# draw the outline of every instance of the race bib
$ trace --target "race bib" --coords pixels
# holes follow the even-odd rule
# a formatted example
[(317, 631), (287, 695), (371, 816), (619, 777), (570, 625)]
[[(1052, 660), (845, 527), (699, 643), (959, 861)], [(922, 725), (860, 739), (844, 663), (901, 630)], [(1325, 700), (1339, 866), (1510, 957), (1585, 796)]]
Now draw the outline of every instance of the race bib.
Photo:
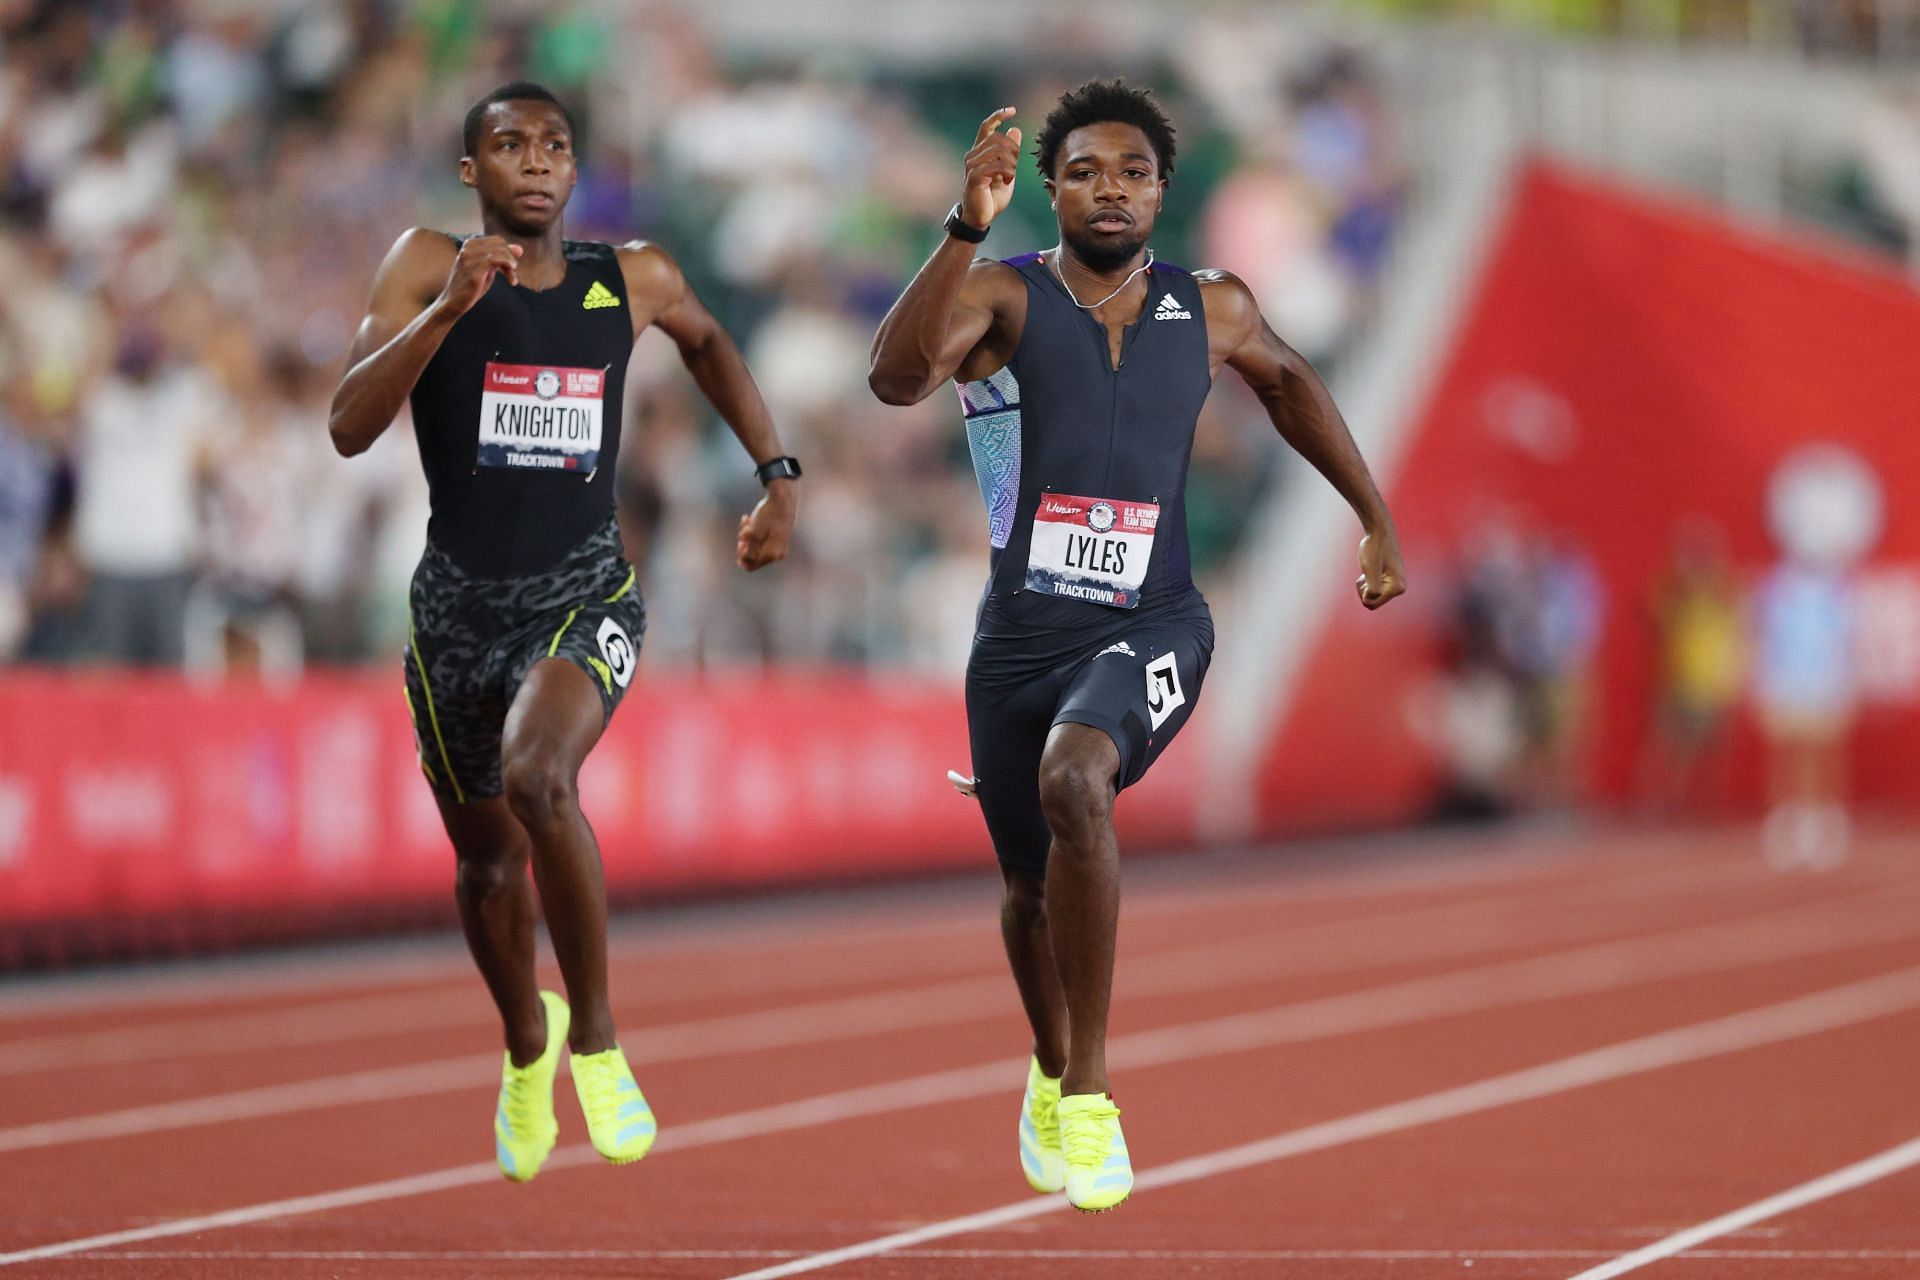
[(1147, 571), (1160, 512), (1159, 504), (1073, 496), (1044, 492), (1033, 524), (1026, 584), (1029, 590), (1131, 610), (1139, 604), (1139, 589)]
[(590, 474), (596, 469), (601, 443), (606, 370), (486, 363), (478, 438), (477, 466), (550, 469)]

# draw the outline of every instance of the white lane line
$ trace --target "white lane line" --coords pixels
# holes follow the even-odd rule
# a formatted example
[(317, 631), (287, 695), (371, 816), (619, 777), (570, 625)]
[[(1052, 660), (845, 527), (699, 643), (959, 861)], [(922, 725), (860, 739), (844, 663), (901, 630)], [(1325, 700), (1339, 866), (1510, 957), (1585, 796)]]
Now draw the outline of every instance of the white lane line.
[[(1618, 1043), (1548, 1063), (1369, 1110), (1151, 1169), (1137, 1177), (1136, 1189), (1146, 1191), (1193, 1182), (1285, 1159), (1554, 1095), (1655, 1070), (1834, 1030), (1920, 1007), (1920, 965), (1783, 1002)], [(1064, 1195), (1025, 1200), (736, 1275), (730, 1280), (777, 1280), (1069, 1209)]]
[[(1388, 850), (1411, 845), (1441, 850), (1437, 855), (1375, 863), (1352, 855), (1353, 840), (1334, 841), (1350, 855), (1331, 868), (1276, 866), (1252, 872), (1229, 867), (1205, 887), (1181, 887), (1174, 858), (1141, 867), (1151, 888), (1128, 906), (1131, 917), (1231, 907), (1251, 900), (1303, 903), (1472, 887), (1481, 884), (1577, 883), (1580, 872), (1619, 859), (1611, 869), (1626, 877), (1641, 863), (1745, 868), (1717, 849), (1706, 855), (1690, 852), (1715, 834), (1551, 838), (1525, 830), (1470, 843), (1431, 836), (1383, 837), (1367, 843)], [(0, 989), (0, 1020), (113, 1008), (149, 1008), (336, 988), (355, 983), (386, 988), (396, 981), (456, 982), (472, 978), (471, 962), (457, 941), (436, 939), (402, 943), (323, 945), (317, 968), (315, 956), (220, 957), (158, 972), (56, 974)], [(616, 920), (609, 948), (620, 958), (683, 954), (696, 950), (816, 946), (821, 937), (872, 941), (933, 927), (952, 931), (972, 928), (973, 913), (945, 902), (906, 902), (896, 909), (918, 913), (910, 922), (861, 904), (818, 908), (804, 898), (771, 904), (790, 918), (774, 920), (748, 912), (747, 917)], [(1259, 847), (1310, 856), (1329, 841)]]
[[(1135, 1052), (1185, 1052), (1196, 1034), (1223, 1046), (1248, 1033), (1260, 1044), (1282, 1011), (1305, 1018), (1303, 1040), (1489, 1006), (1487, 1002), (1521, 1003), (1537, 992), (1565, 995), (1631, 981), (1689, 974), (1886, 942), (1920, 934), (1920, 915), (1879, 890), (1835, 901), (1528, 957), (1130, 1037)], [(0, 1129), (0, 1152), (34, 1149), (486, 1087), (498, 1060), (497, 1052), (342, 1074)], [(626, 1039), (634, 1063), (662, 1063), (786, 1048), (993, 1017), (1008, 1008), (1008, 980), (998, 976), (659, 1027)], [(1124, 987), (1131, 997), (1188, 994), (1288, 976), (1281, 966), (1237, 941), (1157, 955), (1133, 967)], [(1458, 949), (1441, 934), (1406, 930), (1385, 946), (1361, 936), (1358, 943), (1385, 953), (1374, 960), (1430, 959)], [(1357, 938), (1350, 936), (1301, 957), (1308, 972), (1320, 964), (1338, 972)], [(1479, 937), (1467, 952), (1520, 944), (1522, 940)], [(1880, 908), (1876, 915), (1858, 914), (1862, 904)]]
[[(41, 1036), (0, 1044), (0, 1076), (67, 1070), (77, 1058), (97, 1066), (298, 1047), (491, 1024), (496, 1017), (474, 986), (456, 996), (442, 989), (349, 997), (290, 1008), (217, 1014), (127, 1028)], [(1643, 901), (1710, 887), (1723, 890), (1745, 878), (1761, 884), (1777, 878), (1757, 862), (1736, 874), (1722, 866), (1669, 868), (1598, 885), (1528, 885), (1513, 893), (1434, 907), (1420, 906), (1292, 929), (1276, 940), (1296, 962), (1323, 965), (1293, 972), (1327, 972), (1327, 957), (1337, 954), (1367, 959), (1381, 947), (1367, 929), (1415, 942), (1434, 929), (1534, 907), (1533, 921), (1543, 903), (1575, 890), (1586, 903)], [(783, 989), (822, 990), (836, 978), (811, 965), (783, 966), (756, 978), (752, 990), (768, 995)], [(888, 964), (888, 977), (911, 977), (917, 953), (909, 953)], [(1230, 938), (1215, 944), (1223, 955), (1245, 957), (1252, 939)], [(864, 962), (839, 978), (871, 978), (872, 967)], [(950, 957), (932, 956), (930, 962), (942, 968), (957, 967)], [(1407, 959), (1446, 953), (1409, 951)], [(992, 955), (993, 974), (1001, 973), (1001, 959)]]
[(1652, 1263), (1691, 1250), (1693, 1246), (1860, 1187), (1920, 1164), (1920, 1137), (1770, 1197), (1689, 1228), (1602, 1265), (1579, 1273), (1573, 1280), (1611, 1280)]
[[(1541, 969), (1540, 963), (1478, 971), (1483, 991), (1478, 1004), (1457, 994), (1450, 1005), (1442, 1003), (1446, 980), (1398, 985), (1387, 1008), (1369, 1009), (1371, 992), (1272, 1009), (1265, 1015), (1237, 1015), (1118, 1038), (1108, 1046), (1114, 1062), (1124, 1067), (1159, 1065), (1354, 1030), (1383, 1027), (1512, 1002), (1512, 996), (1486, 989), (1488, 972)], [(847, 1120), (1005, 1092), (1023, 1067), (1022, 1060), (1009, 1059), (857, 1088), (670, 1127), (662, 1132), (655, 1151), (672, 1151), (793, 1131)], [(0, 1255), (2, 1265), (406, 1197), (499, 1180), (497, 1165), (487, 1160), (423, 1174), (66, 1241)], [(1625, 985), (1648, 976), (1669, 977), (1682, 968), (1671, 955), (1663, 963), (1643, 964), (1659, 950), (1643, 940), (1588, 950), (1589, 969), (1572, 975), (1590, 990)], [(1863, 1000), (1848, 993), (1905, 980), (1904, 992), (1920, 1003), (1920, 967), (1734, 1018), (1793, 1011), (1819, 999)], [(595, 1163), (599, 1158), (590, 1146), (578, 1145), (554, 1152), (544, 1171)], [(1694, 937), (1693, 954), (1703, 951), (1708, 971), (1740, 966), (1724, 957), (1725, 946)], [(1553, 998), (1555, 990), (1540, 985), (1538, 972), (1522, 1000)], [(1644, 958), (1640, 971), (1631, 966), (1634, 955)], [(1551, 957), (1544, 964), (1564, 963), (1564, 957)]]
[[(1419, 1260), (1574, 1261), (1612, 1256), (1599, 1249), (1302, 1249), (1289, 1250), (951, 1249), (928, 1248), (896, 1251), (891, 1257), (968, 1260), (1263, 1261), (1407, 1261)], [(778, 1260), (806, 1256), (802, 1249), (513, 1250), (180, 1250), (102, 1251), (69, 1255), (70, 1260), (127, 1261), (188, 1260), (225, 1261), (417, 1261), (440, 1262), (528, 1261)], [(1777, 1261), (1920, 1261), (1920, 1249), (1790, 1250), (1722, 1249), (1687, 1251), (1687, 1259)]]

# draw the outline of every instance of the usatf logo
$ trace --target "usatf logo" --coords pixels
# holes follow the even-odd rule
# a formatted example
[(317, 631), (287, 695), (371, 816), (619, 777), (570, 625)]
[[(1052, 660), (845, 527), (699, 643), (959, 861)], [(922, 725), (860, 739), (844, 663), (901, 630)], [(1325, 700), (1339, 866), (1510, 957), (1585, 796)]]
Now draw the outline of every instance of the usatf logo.
[(1154, 313), (1155, 320), (1170, 320), (1174, 319), (1185, 320), (1193, 318), (1191, 312), (1185, 309), (1177, 301), (1172, 294), (1168, 293), (1162, 297)]
[(1095, 533), (1106, 533), (1114, 527), (1117, 517), (1114, 508), (1107, 502), (1101, 501), (1093, 503), (1087, 513), (1087, 524)]
[(620, 298), (614, 294), (601, 282), (596, 280), (592, 283), (583, 300), (583, 309), (598, 309), (619, 306)]
[(559, 394), (560, 380), (558, 373), (551, 370), (541, 370), (534, 379), (534, 392), (541, 400), (550, 400)]

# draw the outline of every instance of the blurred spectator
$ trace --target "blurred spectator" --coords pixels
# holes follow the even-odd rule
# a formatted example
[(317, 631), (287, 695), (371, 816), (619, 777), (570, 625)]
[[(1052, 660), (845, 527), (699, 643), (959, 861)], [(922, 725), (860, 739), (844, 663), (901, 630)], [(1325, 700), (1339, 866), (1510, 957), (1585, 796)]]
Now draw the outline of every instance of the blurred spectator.
[(1652, 606), (1659, 655), (1658, 680), (1652, 727), (1638, 765), (1637, 794), (1651, 811), (1662, 817), (1714, 818), (1725, 802), (1730, 722), (1745, 681), (1744, 603), (1733, 570), (1723, 529), (1702, 516), (1683, 524), (1676, 535), (1671, 565), (1656, 590)]
[(1843, 569), (1786, 558), (1770, 572), (1757, 592), (1754, 623), (1756, 635), (1755, 691), (1770, 748), (1770, 811), (1764, 832), (1765, 853), (1776, 867), (1829, 867), (1844, 859), (1851, 841), (1847, 802), (1849, 740), (1855, 712), (1852, 590)]
[(1593, 666), (1604, 625), (1605, 590), (1590, 553), (1555, 535), (1534, 535), (1523, 570), (1523, 583), (1510, 617), (1507, 644), (1519, 680), (1524, 719), (1529, 798), (1538, 806), (1566, 807), (1585, 799), (1583, 767), (1593, 704)]
[(113, 368), (83, 400), (76, 450), (78, 494), (75, 528), (76, 549), (90, 573), (82, 641), (86, 658), (116, 662), (179, 665), (184, 657), (184, 614), (199, 537), (198, 480), (208, 461), (213, 425), (219, 416), (219, 396), (203, 372), (183, 362), (157, 327), (139, 320), (124, 328)]
[[(25, 376), (30, 413), (0, 416), (0, 654), (179, 663), (191, 637), (194, 666), (211, 673), (389, 656), (405, 631), (405, 580), (422, 538), (422, 490), (405, 417), (360, 467), (344, 468), (326, 447), (325, 405), (375, 266), (408, 224), (472, 229), (473, 199), (456, 181), (458, 120), (474, 96), (520, 76), (548, 79), (579, 115), (582, 179), (568, 213), (574, 237), (660, 237), (748, 352), (784, 431), (809, 468), (807, 509), (790, 562), (751, 581), (731, 568), (732, 522), (759, 495), (720, 429), (648, 339), (633, 365), (630, 420), (640, 468), (622, 483), (628, 533), (643, 553), (657, 625), (648, 650), (677, 663), (805, 661), (912, 664), (958, 677), (962, 664), (940, 617), (964, 620), (986, 571), (986, 550), (956, 403), (944, 395), (908, 412), (876, 406), (863, 385), (872, 324), (935, 242), (970, 132), (987, 108), (1011, 100), (1033, 115), (1094, 64), (1157, 85), (1182, 128), (1181, 180), (1155, 246), (1164, 259), (1240, 269), (1263, 292), (1284, 335), (1315, 354), (1335, 355), (1363, 324), (1401, 170), (1367, 66), (1352, 54), (1236, 38), (1234, 21), (1206, 16), (1198, 40), (1222, 54), (1158, 70), (1099, 47), (1031, 42), (1019, 68), (873, 68), (852, 53), (717, 44), (718, 20), (691, 4), (484, 6), (460, 0), (254, 5), (198, 0), (172, 5), (29, 2), (0, 7), (0, 268), (9, 278), (0, 366)], [(1196, 550), (1204, 569), (1227, 560), (1280, 454), (1255, 403), (1223, 396), (1196, 452)], [(1050, 234), (1044, 195), (1029, 172), (1006, 224), (1010, 246)]]

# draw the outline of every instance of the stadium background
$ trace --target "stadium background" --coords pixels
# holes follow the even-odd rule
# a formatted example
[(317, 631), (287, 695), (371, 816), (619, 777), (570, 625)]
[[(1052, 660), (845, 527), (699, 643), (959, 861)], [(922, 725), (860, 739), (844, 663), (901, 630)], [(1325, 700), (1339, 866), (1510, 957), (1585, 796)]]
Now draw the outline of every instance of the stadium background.
[[(424, 533), (424, 491), (404, 420), (364, 459), (335, 459), (321, 425), (374, 265), (404, 226), (472, 227), (472, 199), (455, 182), (458, 119), (479, 92), (521, 75), (549, 83), (581, 118), (582, 179), (566, 217), (570, 236), (661, 239), (738, 339), (808, 480), (793, 559), (751, 579), (730, 566), (731, 525), (757, 487), (661, 339), (643, 339), (628, 385), (644, 471), (622, 501), (652, 618), (638, 687), (582, 781), (620, 898), (985, 865), (984, 833), (942, 777), (966, 758), (957, 688), (983, 564), (983, 519), (952, 397), (894, 410), (863, 385), (872, 326), (934, 241), (970, 129), (1006, 101), (1030, 130), (1061, 88), (1116, 71), (1159, 90), (1180, 129), (1180, 163), (1156, 249), (1168, 260), (1233, 268), (1331, 381), (1401, 520), (1414, 592), (1377, 618), (1351, 606), (1351, 522), (1225, 378), (1198, 434), (1191, 500), (1196, 569), (1220, 619), (1220, 658), (1194, 728), (1120, 811), (1130, 848), (1177, 848), (1465, 819), (1734, 820), (1760, 831), (1769, 753), (1751, 695), (1753, 595), (1783, 554), (1768, 489), (1804, 447), (1838, 443), (1869, 468), (1853, 598), (1852, 795), (1870, 822), (1910, 821), (1920, 688), (1920, 535), (1913, 523), (1915, 393), (1901, 371), (1920, 334), (1913, 219), (1920, 216), (1920, 10), (1891, 0), (1661, 0), (1325, 5), (885, 5), (348, 3), (11, 4), (0, 19), (0, 913), (0, 966), (449, 919), (445, 841), (415, 769), (398, 677), (407, 581)], [(1671, 589), (1688, 553), (1740, 624), (1692, 777), (1670, 786)], [(990, 246), (1007, 253), (1048, 242), (1045, 196), (1029, 170)]]

